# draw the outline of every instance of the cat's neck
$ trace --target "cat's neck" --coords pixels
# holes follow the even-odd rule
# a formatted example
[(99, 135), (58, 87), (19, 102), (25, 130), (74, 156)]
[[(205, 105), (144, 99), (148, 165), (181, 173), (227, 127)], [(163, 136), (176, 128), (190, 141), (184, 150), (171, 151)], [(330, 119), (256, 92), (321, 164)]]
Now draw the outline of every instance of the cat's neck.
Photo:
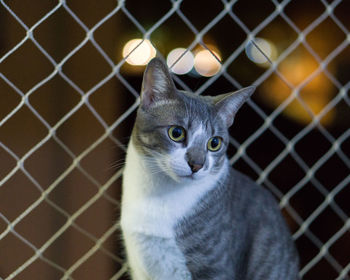
[[(190, 212), (203, 196), (213, 189), (220, 186), (227, 176), (229, 165), (227, 159), (221, 170), (214, 174), (206, 177), (202, 179), (194, 180), (187, 179), (181, 182), (177, 182), (164, 174), (152, 173), (147, 167), (147, 163), (130, 141), (127, 154), (126, 164), (124, 172), (123, 183), (122, 225), (124, 223), (124, 229), (128, 228), (133, 231), (142, 232), (148, 234), (166, 237), (172, 236), (174, 225)], [(162, 225), (161, 227), (154, 225)]]

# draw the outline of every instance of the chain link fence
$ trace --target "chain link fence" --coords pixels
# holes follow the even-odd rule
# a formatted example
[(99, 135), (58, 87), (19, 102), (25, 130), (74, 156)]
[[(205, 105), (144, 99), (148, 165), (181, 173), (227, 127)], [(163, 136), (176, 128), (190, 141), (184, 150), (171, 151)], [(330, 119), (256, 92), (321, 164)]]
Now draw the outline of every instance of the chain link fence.
[(252, 84), (258, 85), (257, 92), (236, 118), (236, 123), (231, 130), (231, 145), (228, 152), (233, 165), (272, 191), (279, 200), (281, 208), (291, 229), (301, 257), (301, 278), (306, 279), (350, 279), (350, 158), (350, 100), (348, 92), (350, 85), (350, 23), (348, 19), (350, 3), (342, 0), (296, 1), (289, 0), (239, 1), (139, 1), (14, 1), (0, 0), (0, 224), (0, 279), (127, 279), (127, 270), (121, 245), (118, 217), (123, 160), (136, 111), (143, 67), (129, 65), (122, 56), (122, 48), (127, 41), (134, 38), (149, 39), (160, 55), (166, 57), (170, 50), (180, 46), (194, 53), (199, 49), (208, 49), (221, 63), (218, 74), (204, 78), (193, 70), (189, 75), (174, 75), (177, 87), (200, 94), (218, 94)]

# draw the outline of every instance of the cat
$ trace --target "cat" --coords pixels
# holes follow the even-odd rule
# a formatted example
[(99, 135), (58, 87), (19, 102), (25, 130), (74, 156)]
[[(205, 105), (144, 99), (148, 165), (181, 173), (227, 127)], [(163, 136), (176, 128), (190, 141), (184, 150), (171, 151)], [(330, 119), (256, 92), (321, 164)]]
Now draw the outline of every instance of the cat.
[(227, 280), (298, 280), (298, 256), (289, 231), (276, 202), (270, 193), (231, 167), (226, 155), (229, 139), (228, 128), (232, 125), (236, 113), (255, 90), (253, 86), (244, 88), (235, 92), (216, 96), (201, 96), (176, 89), (168, 69), (161, 59), (155, 58), (149, 62), (144, 74), (139, 106), (127, 152), (123, 181), (121, 212), (121, 229), (132, 279), (137, 280), (200, 280), (204, 279)]

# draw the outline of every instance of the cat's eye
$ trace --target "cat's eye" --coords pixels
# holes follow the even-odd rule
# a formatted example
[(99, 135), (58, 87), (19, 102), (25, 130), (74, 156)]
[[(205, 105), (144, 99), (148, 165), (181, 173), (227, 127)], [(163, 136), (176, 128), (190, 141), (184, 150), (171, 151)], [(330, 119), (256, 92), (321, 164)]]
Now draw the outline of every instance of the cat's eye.
[(168, 134), (170, 139), (176, 142), (181, 142), (185, 140), (185, 129), (179, 126), (171, 126), (168, 130)]
[(207, 145), (208, 149), (208, 150), (213, 151), (218, 151), (220, 149), (222, 142), (222, 138), (220, 137), (213, 137), (211, 138), (210, 138)]

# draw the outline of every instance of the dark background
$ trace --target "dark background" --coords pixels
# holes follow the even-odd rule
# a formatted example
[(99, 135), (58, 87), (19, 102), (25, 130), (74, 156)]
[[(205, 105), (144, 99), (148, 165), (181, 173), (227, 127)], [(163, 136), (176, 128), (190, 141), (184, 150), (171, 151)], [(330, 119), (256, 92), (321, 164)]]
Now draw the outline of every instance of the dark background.
[[(0, 121), (16, 110), (0, 127), (0, 206), (0, 277), (5, 278), (33, 256), (38, 248), (43, 248), (42, 255), (17, 275), (14, 279), (58, 279), (85, 254), (92, 252), (72, 273), (73, 279), (109, 279), (119, 271), (123, 258), (118, 229), (114, 226), (118, 218), (121, 178), (114, 175), (121, 167), (136, 111), (124, 118), (123, 114), (134, 104), (141, 85), (143, 68), (122, 64), (121, 50), (128, 40), (143, 37), (143, 31), (162, 21), (149, 38), (164, 57), (175, 47), (188, 47), (199, 33), (224, 10), (224, 1), (182, 1), (179, 10), (163, 21), (164, 16), (172, 7), (172, 1), (126, 1), (125, 6), (102, 23), (103, 19), (117, 7), (117, 1), (66, 1), (66, 8), (61, 6), (37, 26), (35, 24), (60, 3), (53, 1), (32, 1), (15, 0), (4, 2), (23, 23), (19, 23), (6, 7), (0, 4), (0, 74)], [(215, 95), (254, 83), (259, 86), (250, 103), (242, 108), (231, 129), (232, 141), (229, 151), (234, 167), (256, 180), (272, 191), (278, 199), (287, 194), (288, 199), (281, 204), (285, 216), (296, 239), (304, 279), (336, 279), (343, 268), (350, 264), (350, 227), (343, 227), (350, 214), (349, 161), (350, 147), (349, 124), (349, 43), (346, 39), (349, 23), (350, 3), (345, 0), (335, 7), (330, 17), (326, 12), (325, 1), (279, 1), (285, 8), (271, 21), (266, 19), (277, 10), (278, 1), (259, 0), (235, 1), (229, 12), (207, 31), (199, 44), (214, 45), (220, 50), (223, 63), (245, 42), (248, 32), (256, 31), (256, 36), (268, 39), (276, 45), (279, 54), (284, 54), (298, 38), (300, 32), (306, 32), (305, 41), (296, 45), (280, 63), (275, 71), (263, 78), (270, 68), (258, 66), (248, 59), (243, 49), (228, 66), (225, 73), (212, 78), (206, 78), (195, 75), (176, 76), (178, 88), (185, 86), (198, 93)], [(321, 61), (327, 61), (326, 68), (304, 84), (305, 79), (319, 67)], [(106, 127), (116, 124), (111, 133), (86, 153), (83, 153), (106, 133)], [(327, 114), (323, 114), (319, 122), (313, 122), (307, 110), (317, 114), (327, 107)], [(292, 95), (295, 88), (299, 88), (298, 99), (285, 106), (283, 102)], [(15, 220), (40, 198), (41, 203), (21, 219)], [(23, 24), (32, 29), (33, 38), (23, 41), (28, 31)], [(86, 31), (94, 27), (92, 35), (85, 43)], [(78, 211), (92, 198), (96, 198), (82, 212)], [(242, 142), (245, 148), (243, 156), (237, 152)], [(19, 158), (24, 159), (22, 168), (16, 168)], [(22, 94), (27, 96), (27, 103), (21, 106)], [(83, 96), (87, 96), (85, 103), (77, 107)], [(285, 150), (290, 140), (293, 145), (292, 150)], [(14, 228), (6, 233), (10, 223), (15, 223)], [(293, 87), (288, 87), (281, 77), (282, 75)], [(271, 117), (271, 124), (265, 127), (264, 122)], [(327, 249), (321, 254), (319, 249), (325, 244)], [(38, 114), (46, 121), (46, 125), (38, 118)], [(54, 236), (63, 227), (62, 235)], [(108, 76), (107, 80), (99, 86), (100, 81)], [(300, 226), (307, 219), (305, 229)], [(47, 51), (46, 56), (38, 46)], [(48, 260), (60, 266), (51, 265)]]

